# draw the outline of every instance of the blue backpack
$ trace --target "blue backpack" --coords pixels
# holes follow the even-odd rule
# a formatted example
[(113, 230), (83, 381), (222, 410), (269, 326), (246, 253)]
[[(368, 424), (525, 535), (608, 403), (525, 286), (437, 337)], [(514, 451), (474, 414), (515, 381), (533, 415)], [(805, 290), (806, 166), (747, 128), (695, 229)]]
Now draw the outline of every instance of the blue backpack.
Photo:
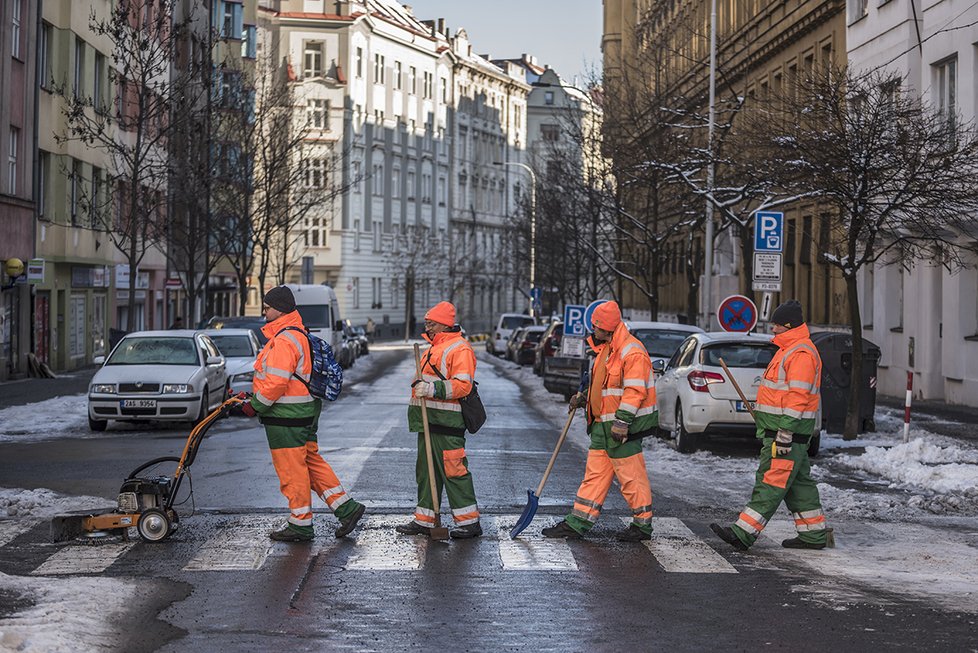
[(326, 341), (297, 327), (291, 326), (281, 331), (296, 331), (305, 335), (309, 342), (312, 361), (310, 380), (306, 381), (293, 372), (293, 376), (301, 381), (307, 388), (312, 396), (330, 401), (335, 401), (341, 393), (343, 380), (343, 372), (341, 367), (334, 357), (332, 348)]

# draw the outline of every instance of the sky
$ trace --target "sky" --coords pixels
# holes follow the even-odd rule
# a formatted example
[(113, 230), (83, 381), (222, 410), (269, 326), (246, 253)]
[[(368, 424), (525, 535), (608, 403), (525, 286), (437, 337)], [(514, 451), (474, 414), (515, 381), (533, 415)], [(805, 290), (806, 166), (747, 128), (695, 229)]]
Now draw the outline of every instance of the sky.
[(494, 58), (517, 58), (523, 53), (535, 55), (539, 64), (548, 64), (564, 79), (572, 83), (574, 76), (587, 77), (592, 68), (600, 70), (601, 57), (600, 46), (602, 31), (602, 0), (496, 0), (492, 3), (481, 0), (402, 0), (402, 4), (413, 6), (415, 16), (422, 20), (444, 18), (453, 35), (459, 27), (465, 27), (476, 54), (489, 54)]

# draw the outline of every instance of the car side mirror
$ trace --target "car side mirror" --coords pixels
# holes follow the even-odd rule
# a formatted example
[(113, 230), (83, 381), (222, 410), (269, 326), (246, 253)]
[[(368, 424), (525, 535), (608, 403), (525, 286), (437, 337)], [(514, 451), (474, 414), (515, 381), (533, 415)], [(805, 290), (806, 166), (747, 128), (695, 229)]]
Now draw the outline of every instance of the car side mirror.
[(652, 369), (654, 373), (659, 374), (663, 373), (665, 371), (666, 363), (665, 359), (653, 359), (652, 362)]
[(219, 365), (224, 363), (225, 361), (224, 357), (220, 356), (207, 356), (206, 363), (208, 366), (213, 365)]
[(101, 365), (104, 364), (105, 360), (105, 356), (101, 355), (100, 355), (93, 357), (93, 364), (97, 365)]
[(334, 330), (339, 332), (343, 332), (344, 330), (343, 322), (341, 320), (337, 320), (334, 326)]

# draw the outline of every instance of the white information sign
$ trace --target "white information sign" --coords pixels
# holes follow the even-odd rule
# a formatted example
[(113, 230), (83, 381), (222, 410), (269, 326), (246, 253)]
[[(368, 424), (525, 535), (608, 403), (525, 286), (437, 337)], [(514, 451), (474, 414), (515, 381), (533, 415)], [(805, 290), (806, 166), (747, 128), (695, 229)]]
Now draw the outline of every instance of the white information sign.
[(753, 281), (761, 281), (780, 282), (782, 279), (782, 253), (754, 252)]
[(564, 336), (561, 342), (561, 356), (573, 358), (584, 358), (584, 347), (585, 339), (580, 337)]

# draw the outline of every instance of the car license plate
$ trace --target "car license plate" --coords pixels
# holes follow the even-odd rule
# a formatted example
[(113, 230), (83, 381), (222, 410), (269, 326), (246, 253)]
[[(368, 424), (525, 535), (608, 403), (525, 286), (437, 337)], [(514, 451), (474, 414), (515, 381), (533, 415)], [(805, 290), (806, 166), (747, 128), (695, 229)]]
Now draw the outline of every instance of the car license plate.
[[(754, 409), (756, 404), (755, 402), (749, 402), (746, 404), (742, 401), (736, 401), (736, 412), (748, 412)], [(749, 404), (749, 410), (748, 408)]]
[(120, 406), (123, 408), (156, 408), (157, 404), (156, 400), (144, 399), (129, 399), (125, 400), (120, 400)]

